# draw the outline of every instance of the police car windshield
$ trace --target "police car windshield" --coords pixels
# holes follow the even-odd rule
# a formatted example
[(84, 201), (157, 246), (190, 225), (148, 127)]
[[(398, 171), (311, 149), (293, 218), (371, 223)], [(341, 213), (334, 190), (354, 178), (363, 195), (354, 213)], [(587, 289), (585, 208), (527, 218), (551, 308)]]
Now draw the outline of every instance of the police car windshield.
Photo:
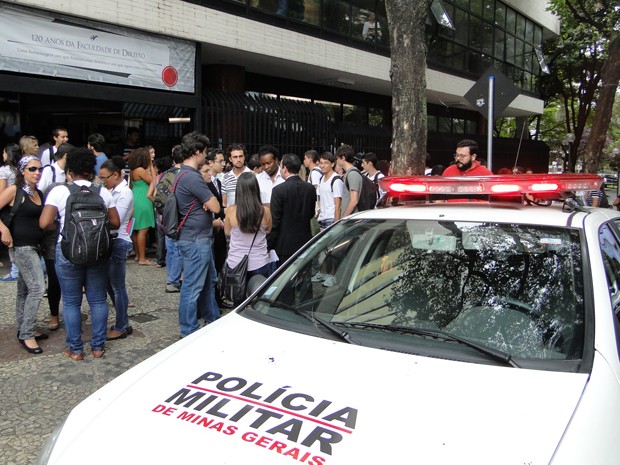
[(576, 368), (582, 356), (584, 336), (584, 306), (581, 249), (578, 230), (565, 228), (494, 223), (391, 219), (387, 220), (341, 221), (324, 234), (282, 271), (252, 304), (249, 315), (264, 314), (265, 320), (289, 329), (315, 335), (307, 318), (295, 318), (289, 308), (269, 306), (269, 301), (280, 301), (346, 330), (360, 343), (391, 350), (407, 350), (413, 353), (436, 355), (435, 350), (441, 351), (443, 356), (468, 359), (474, 351), (462, 345), (450, 344), (453, 355), (445, 355), (447, 339), (426, 341), (405, 332), (378, 331), (378, 326), (437, 330), (510, 355), (514, 359), (536, 361), (557, 362), (560, 370)]

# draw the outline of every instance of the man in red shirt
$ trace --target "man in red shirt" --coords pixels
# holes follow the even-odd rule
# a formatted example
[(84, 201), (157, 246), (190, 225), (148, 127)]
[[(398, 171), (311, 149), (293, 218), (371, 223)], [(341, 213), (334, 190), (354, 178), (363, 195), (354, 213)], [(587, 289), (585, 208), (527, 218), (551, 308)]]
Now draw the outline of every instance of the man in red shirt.
[(476, 159), (479, 148), (477, 143), (472, 140), (465, 139), (457, 143), (456, 152), (454, 156), (456, 163), (446, 168), (443, 173), (443, 176), (484, 176), (493, 174), (490, 170), (480, 164)]

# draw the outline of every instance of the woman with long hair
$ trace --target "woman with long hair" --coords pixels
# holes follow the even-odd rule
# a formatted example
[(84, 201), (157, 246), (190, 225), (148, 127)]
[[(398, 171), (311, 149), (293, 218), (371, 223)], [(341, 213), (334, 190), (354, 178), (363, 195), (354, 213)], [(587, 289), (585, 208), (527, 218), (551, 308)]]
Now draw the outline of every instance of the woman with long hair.
[(271, 231), (272, 221), (270, 209), (261, 203), (259, 186), (256, 177), (253, 173), (246, 172), (241, 174), (238, 179), (236, 189), (236, 199), (235, 204), (227, 208), (224, 224), (225, 235), (230, 236), (230, 242), (226, 265), (230, 268), (234, 268), (248, 253), (248, 278), (258, 274), (268, 277), (273, 271), (268, 252), (266, 236)]
[(152, 164), (150, 155), (148, 149), (144, 148), (138, 148), (130, 153), (127, 162), (130, 169), (131, 188), (133, 192), (134, 200), (134, 218), (132, 239), (136, 256), (136, 260), (141, 265), (156, 265), (151, 260), (147, 259), (146, 254), (148, 229), (155, 227), (155, 221), (153, 203), (148, 197), (149, 186), (154, 182), (154, 178), (152, 174)]
[(21, 150), (19, 145), (14, 143), (9, 143), (4, 147), (2, 157), (0, 161), (0, 194), (8, 187), (14, 184), (19, 162), (22, 156)]
[(20, 161), (15, 180), (15, 184), (5, 189), (0, 196), (0, 209), (8, 205), (13, 206), (15, 202), (19, 202), (11, 223), (7, 225), (0, 221), (0, 230), (2, 243), (9, 248), (11, 259), (20, 270), (17, 282), (16, 309), (17, 338), (26, 351), (32, 354), (38, 354), (43, 353), (37, 341), (41, 339), (47, 339), (47, 336), (37, 332), (35, 327), (38, 309), (45, 291), (45, 281), (39, 253), (39, 247), (42, 241), (44, 233), (39, 226), (39, 218), (43, 210), (43, 195), (36, 187), (41, 175), (42, 167), (40, 160), (35, 156), (25, 156)]
[(112, 298), (115, 309), (115, 323), (107, 333), (107, 340), (123, 339), (132, 332), (131, 328), (128, 324), (128, 296), (126, 286), (126, 263), (127, 257), (132, 248), (132, 244), (129, 232), (129, 224), (132, 217), (134, 205), (133, 193), (124, 177), (125, 161), (119, 156), (115, 156), (103, 163), (99, 172), (99, 178), (110, 192), (115, 201), (121, 224), (118, 230), (110, 231), (117, 236), (112, 240), (112, 249), (108, 271), (108, 291)]
[[(0, 168), (0, 194), (8, 187), (15, 184), (15, 179), (18, 169), (19, 161), (22, 157), (22, 152), (20, 146), (14, 143), (10, 143), (4, 148)], [(8, 274), (0, 278), (0, 282), (8, 282), (17, 281), (18, 277), (19, 271), (15, 264), (11, 262), (10, 270)]]

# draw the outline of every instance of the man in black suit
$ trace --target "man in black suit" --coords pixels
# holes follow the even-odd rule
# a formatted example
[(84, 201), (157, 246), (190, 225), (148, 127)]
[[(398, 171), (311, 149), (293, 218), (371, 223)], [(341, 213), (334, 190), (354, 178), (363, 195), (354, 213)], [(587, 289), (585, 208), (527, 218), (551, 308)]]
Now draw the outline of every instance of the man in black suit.
[(213, 242), (214, 260), (217, 273), (221, 271), (227, 256), (227, 247), (223, 224), (225, 218), (223, 205), (222, 192), (222, 186), (221, 179), (217, 176), (223, 172), (225, 161), (224, 154), (221, 149), (215, 148), (210, 151), (207, 157), (207, 161), (211, 171), (212, 180), (206, 185), (217, 199), (220, 205), (220, 212), (214, 215), (213, 228)]
[(281, 160), (280, 172), (286, 181), (273, 188), (270, 205), (272, 217), (272, 228), (268, 238), (268, 248), (276, 251), (279, 258), (279, 264), (283, 263), (303, 246), (312, 237), (311, 230), (311, 219), (315, 216), (316, 192), (313, 185), (303, 181), (298, 175), (301, 165), (301, 161), (297, 155), (289, 153), (284, 155)]

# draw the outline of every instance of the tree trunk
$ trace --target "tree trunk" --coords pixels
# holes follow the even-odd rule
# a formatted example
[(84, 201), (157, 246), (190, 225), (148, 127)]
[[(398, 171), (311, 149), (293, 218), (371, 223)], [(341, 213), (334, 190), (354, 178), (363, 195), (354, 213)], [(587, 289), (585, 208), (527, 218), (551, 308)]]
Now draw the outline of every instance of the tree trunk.
[(393, 132), (392, 137), (392, 173), (400, 175), (407, 174), (424, 174), (427, 145), (426, 57), (427, 53), (425, 31), (425, 23), (431, 0), (386, 0), (386, 10), (388, 21), (391, 51), (392, 113)]
[(620, 79), (620, 32), (613, 39), (609, 46), (607, 59), (602, 69), (601, 74), (602, 86), (600, 90), (590, 134), (587, 144), (584, 150), (585, 171), (591, 173), (598, 173), (600, 162), (605, 144), (612, 115), (612, 111), (617, 90)]

